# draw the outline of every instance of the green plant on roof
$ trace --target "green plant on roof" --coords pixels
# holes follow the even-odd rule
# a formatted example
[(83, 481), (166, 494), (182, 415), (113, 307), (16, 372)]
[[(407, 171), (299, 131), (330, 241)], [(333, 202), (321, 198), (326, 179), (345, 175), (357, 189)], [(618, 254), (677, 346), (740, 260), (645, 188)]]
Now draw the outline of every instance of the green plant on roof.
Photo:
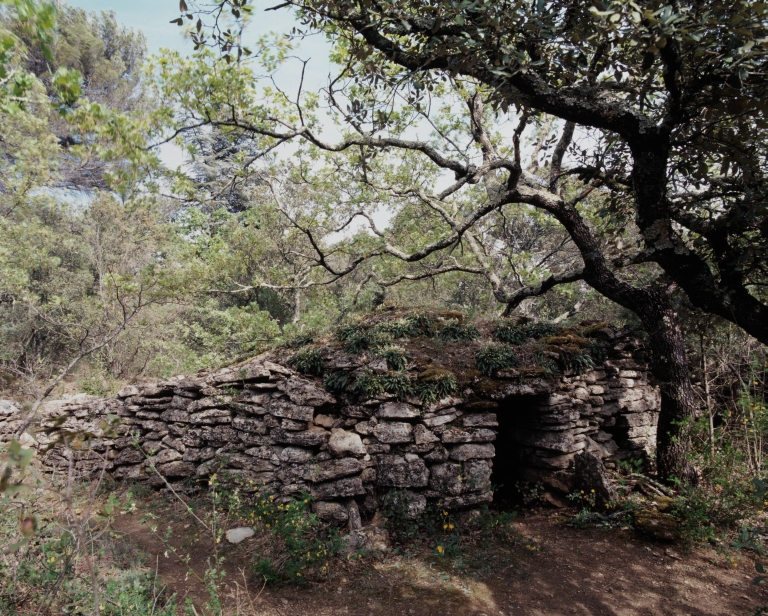
[(539, 352), (535, 352), (533, 355), (533, 363), (538, 367), (542, 369), (542, 375), (546, 378), (552, 378), (558, 375), (560, 371), (557, 363), (550, 358)]
[(368, 350), (375, 351), (381, 348), (391, 341), (391, 337), (387, 332), (375, 327), (368, 329), (360, 325), (350, 325), (339, 328), (336, 334), (336, 339), (344, 343), (344, 349), (346, 353), (353, 355), (359, 354)]
[(302, 348), (288, 360), (289, 364), (302, 374), (307, 374), (321, 376), (324, 370), (324, 358), (321, 350), (311, 347)]
[(407, 359), (404, 350), (398, 347), (387, 347), (380, 352), (380, 356), (386, 360), (388, 369), (395, 371), (401, 371), (405, 369), (407, 363)]
[(338, 392), (345, 391), (352, 379), (350, 374), (348, 372), (341, 370), (325, 372), (323, 379), (323, 383), (326, 388), (331, 391)]
[(448, 321), (440, 330), (438, 336), (441, 340), (450, 341), (472, 341), (480, 337), (480, 334), (476, 328), (470, 325), (464, 325), (457, 321)]
[(287, 348), (297, 349), (305, 346), (314, 342), (316, 336), (316, 332), (309, 330), (311, 331), (300, 333), (284, 342), (284, 346)]
[(348, 391), (362, 396), (366, 398), (374, 398), (384, 393), (384, 384), (380, 376), (375, 374), (367, 368), (363, 373), (357, 376), (347, 387)]
[(562, 327), (548, 323), (541, 322), (527, 325), (525, 329), (530, 337), (538, 340), (545, 337), (559, 335), (562, 331)]
[(476, 364), (479, 371), (486, 376), (492, 376), (500, 370), (507, 369), (519, 366), (520, 362), (519, 358), (512, 348), (504, 344), (492, 343), (483, 347), (476, 355)]
[(587, 345), (586, 349), (596, 365), (604, 362), (607, 357), (608, 346), (604, 341), (596, 339), (589, 339)]
[(430, 368), (419, 375), (415, 393), (424, 403), (431, 403), (454, 394), (458, 390), (458, 386), (455, 375), (451, 372), (447, 370), (436, 368)]
[(576, 374), (582, 374), (594, 368), (595, 363), (590, 353), (585, 348), (575, 353), (569, 354), (564, 353), (564, 360), (567, 366)]
[(404, 399), (409, 396), (414, 394), (415, 391), (409, 375), (403, 372), (392, 372), (385, 375), (380, 376), (379, 380), (385, 392), (391, 394), (397, 395), (400, 400)]
[(419, 334), (429, 336), (433, 336), (437, 325), (436, 319), (431, 315), (423, 313), (419, 313), (410, 316), (407, 319), (414, 329), (418, 331)]
[(376, 326), (376, 328), (390, 336), (394, 339), (408, 338), (421, 335), (423, 332), (411, 318), (402, 318), (386, 323), (382, 323)]
[(494, 327), (492, 334), (494, 339), (500, 342), (517, 345), (523, 344), (529, 339), (529, 335), (526, 329), (508, 320), (504, 319), (497, 322)]

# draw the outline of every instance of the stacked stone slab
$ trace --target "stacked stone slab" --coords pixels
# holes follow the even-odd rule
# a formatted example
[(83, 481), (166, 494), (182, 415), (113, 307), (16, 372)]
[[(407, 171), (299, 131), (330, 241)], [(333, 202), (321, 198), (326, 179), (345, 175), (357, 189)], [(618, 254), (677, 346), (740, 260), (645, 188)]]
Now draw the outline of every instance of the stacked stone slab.
[[(104, 468), (119, 480), (142, 481), (156, 487), (190, 491), (216, 473), (251, 490), (267, 489), (282, 503), (305, 491), (316, 497), (315, 510), (324, 517), (345, 521), (353, 501), (372, 514), (387, 499), (401, 499), (414, 516), (432, 500), (448, 510), (492, 502), (491, 479), (500, 415), (514, 426), (502, 446), (518, 452), (521, 479), (543, 482), (548, 488), (565, 492), (571, 490), (574, 455), (588, 449), (609, 463), (653, 446), (659, 398), (656, 389), (648, 382), (646, 366), (638, 359), (639, 341), (625, 336), (612, 342), (610, 356), (601, 367), (582, 376), (565, 376), (554, 382), (536, 380), (522, 384), (516, 375), (499, 375), (489, 389), (481, 379), (466, 385), (459, 394), (427, 405), (416, 399), (398, 400), (393, 395), (363, 400), (347, 393), (330, 394), (318, 379), (304, 376), (285, 366), (287, 356), (271, 353), (223, 370), (176, 377), (156, 384), (126, 387), (110, 400), (81, 395), (46, 404), (26, 445), (40, 448), (42, 461), (48, 468), (88, 475)], [(335, 370), (382, 370), (378, 363), (329, 350), (328, 366)], [(21, 424), (23, 413), (16, 405), (0, 405), (0, 438), (9, 439)], [(55, 427), (79, 434), (87, 446), (74, 449), (58, 446), (44, 430)]]
[(608, 359), (595, 369), (578, 376), (565, 376), (553, 383), (540, 382), (515, 391), (505, 390), (501, 405), (506, 413), (516, 414), (515, 429), (509, 445), (515, 448), (519, 467), (519, 478), (533, 483), (540, 482), (547, 488), (566, 495), (574, 490), (574, 456), (586, 450), (603, 459), (607, 468), (614, 468), (618, 460), (630, 458), (647, 458), (655, 446), (660, 400), (658, 389), (650, 382), (646, 364), (642, 361), (643, 349), (638, 339), (624, 336), (610, 348)]

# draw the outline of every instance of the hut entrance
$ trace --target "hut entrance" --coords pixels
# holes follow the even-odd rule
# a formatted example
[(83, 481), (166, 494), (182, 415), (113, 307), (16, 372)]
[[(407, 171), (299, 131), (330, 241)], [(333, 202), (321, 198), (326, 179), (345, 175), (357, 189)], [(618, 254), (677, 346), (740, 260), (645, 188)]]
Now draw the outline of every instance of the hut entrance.
[(523, 503), (525, 499), (525, 483), (522, 476), (522, 470), (532, 465), (527, 458), (534, 452), (528, 443), (524, 443), (526, 428), (537, 425), (537, 420), (540, 413), (537, 409), (544, 400), (543, 396), (530, 395), (510, 397), (499, 403), (497, 413), (498, 425), (491, 479), (494, 490), (494, 504), (504, 510)]

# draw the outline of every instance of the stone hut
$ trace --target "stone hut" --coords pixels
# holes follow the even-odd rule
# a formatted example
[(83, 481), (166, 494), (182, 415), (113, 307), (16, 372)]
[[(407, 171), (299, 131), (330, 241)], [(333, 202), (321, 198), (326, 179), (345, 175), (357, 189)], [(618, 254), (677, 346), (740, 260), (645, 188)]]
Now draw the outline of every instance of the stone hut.
[[(620, 459), (646, 456), (654, 446), (660, 397), (649, 376), (642, 341), (630, 332), (601, 328), (602, 359), (577, 374), (565, 367), (557, 376), (526, 368), (496, 370), (490, 378), (474, 369), (475, 354), (485, 342), (445, 340), (416, 335), (401, 341), (408, 364), (397, 374), (411, 374), (414, 384), (439, 371), (455, 375), (454, 392), (431, 400), (410, 392), (369, 394), (364, 389), (329, 387), (328, 373), (347, 378), (390, 374), (387, 364), (375, 351), (345, 352), (341, 343), (329, 339), (311, 348), (321, 360), (326, 378), (299, 373), (295, 350), (273, 351), (225, 369), (174, 377), (158, 383), (124, 387), (114, 398), (102, 399), (81, 394), (46, 404), (25, 444), (39, 449), (41, 462), (48, 468), (66, 470), (72, 460), (75, 470), (84, 476), (104, 468), (118, 480), (146, 482), (155, 487), (189, 491), (215, 473), (250, 490), (267, 489), (282, 503), (305, 491), (313, 495), (316, 512), (323, 517), (345, 521), (352, 502), (366, 515), (372, 515), (388, 497), (404, 498), (414, 516), (433, 501), (450, 510), (491, 503), (494, 498), (493, 486), (502, 486), (500, 495), (522, 481), (538, 488), (543, 499), (557, 506), (574, 487), (574, 455), (584, 451), (595, 453), (610, 468)], [(9, 438), (21, 424), (23, 414), (15, 404), (0, 405), (0, 438)], [(64, 449), (51, 439), (52, 427), (86, 436), (84, 448)]]

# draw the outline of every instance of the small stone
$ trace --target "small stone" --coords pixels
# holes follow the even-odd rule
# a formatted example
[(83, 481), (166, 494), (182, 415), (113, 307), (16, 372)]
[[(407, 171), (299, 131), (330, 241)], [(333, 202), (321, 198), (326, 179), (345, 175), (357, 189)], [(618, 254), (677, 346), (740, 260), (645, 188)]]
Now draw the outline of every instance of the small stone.
[(238, 528), (231, 529), (225, 532), (227, 541), (232, 544), (237, 544), (248, 538), (252, 537), (256, 533), (253, 529), (249, 527), (240, 527)]
[(328, 444), (328, 448), (331, 453), (336, 456), (341, 457), (346, 455), (361, 456), (365, 455), (367, 452), (366, 448), (363, 444), (360, 435), (355, 433), (338, 428), (331, 430), (331, 435)]
[(318, 425), (328, 429), (332, 428), (334, 423), (335, 423), (336, 419), (327, 415), (319, 414), (314, 417), (314, 424)]
[(339, 503), (330, 501), (316, 501), (312, 503), (312, 511), (321, 519), (327, 521), (333, 521), (342, 523), (348, 520), (348, 509)]

